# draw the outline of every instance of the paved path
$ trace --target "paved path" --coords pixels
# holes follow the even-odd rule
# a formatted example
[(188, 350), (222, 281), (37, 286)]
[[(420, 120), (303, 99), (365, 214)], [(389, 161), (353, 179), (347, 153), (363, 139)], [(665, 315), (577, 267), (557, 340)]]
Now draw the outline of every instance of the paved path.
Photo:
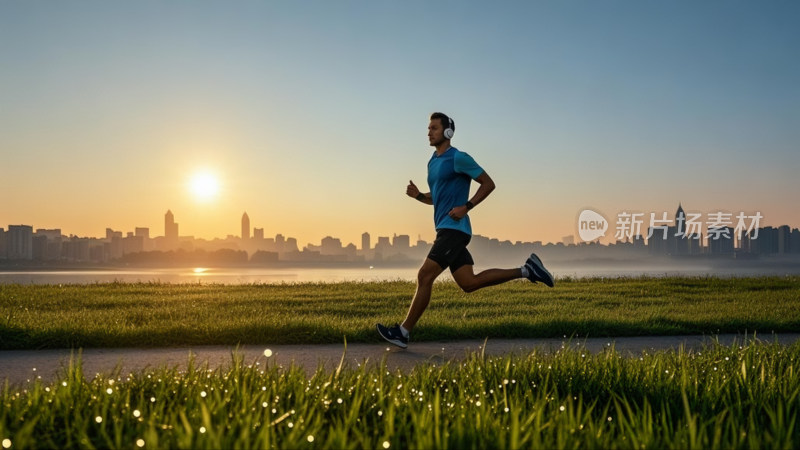
[[(231, 364), (234, 346), (200, 346), (196, 347), (147, 349), (131, 348), (103, 349), (84, 349), (81, 356), (85, 376), (90, 379), (99, 373), (109, 374), (119, 367), (122, 374), (153, 368), (168, 367), (186, 368), (190, 354), (195, 357), (196, 365), (208, 364), (211, 369)], [(741, 344), (753, 338), (732, 334), (714, 336), (672, 336), (569, 339), (498, 339), (486, 341), (485, 355), (494, 355), (527, 353), (535, 349), (547, 352), (556, 350), (568, 345), (595, 353), (612, 346), (618, 351), (630, 354), (684, 347), (688, 349), (696, 349), (717, 339), (723, 345)], [(385, 356), (388, 368), (406, 370), (418, 364), (429, 362), (440, 364), (461, 359), (470, 352), (481, 351), (484, 341), (414, 342), (405, 351), (387, 343), (348, 344), (344, 359), (350, 367), (380, 362)], [(0, 390), (5, 379), (13, 386), (21, 386), (38, 377), (47, 382), (54, 381), (69, 362), (72, 351), (68, 349), (49, 350), (22, 350), (0, 351)], [(304, 368), (309, 375), (322, 365), (329, 370), (337, 367), (345, 350), (343, 344), (323, 345), (275, 345), (239, 347), (238, 351), (244, 358), (244, 363), (265, 362), (265, 349), (271, 350), (270, 363), (288, 366), (293, 363)], [(800, 333), (776, 335), (759, 335), (759, 340), (787, 345), (800, 340)]]

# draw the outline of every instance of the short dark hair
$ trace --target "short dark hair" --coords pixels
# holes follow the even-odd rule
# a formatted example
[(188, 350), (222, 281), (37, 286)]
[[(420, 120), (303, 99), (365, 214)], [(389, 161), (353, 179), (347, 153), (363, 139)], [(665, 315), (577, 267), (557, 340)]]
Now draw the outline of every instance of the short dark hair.
[(439, 119), (442, 125), (443, 130), (448, 128), (448, 127), (455, 131), (455, 124), (452, 118), (443, 113), (439, 112), (435, 112), (430, 115), (430, 120)]

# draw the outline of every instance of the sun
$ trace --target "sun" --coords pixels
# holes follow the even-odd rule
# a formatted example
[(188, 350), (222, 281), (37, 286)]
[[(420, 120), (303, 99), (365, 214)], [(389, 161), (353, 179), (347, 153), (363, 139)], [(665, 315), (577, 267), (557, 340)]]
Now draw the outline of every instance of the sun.
[(189, 184), (191, 192), (197, 201), (208, 201), (213, 199), (219, 194), (219, 183), (217, 178), (213, 173), (207, 172), (197, 172), (192, 177)]

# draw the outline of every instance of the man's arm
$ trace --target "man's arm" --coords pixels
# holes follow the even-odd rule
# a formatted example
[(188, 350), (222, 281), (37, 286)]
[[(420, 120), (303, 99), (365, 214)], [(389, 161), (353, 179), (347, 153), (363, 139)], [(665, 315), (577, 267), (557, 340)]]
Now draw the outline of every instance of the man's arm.
[(490, 176), (485, 171), (474, 180), (480, 185), (474, 196), (468, 201), (468, 205), (466, 205), (455, 207), (448, 213), (454, 219), (459, 220), (465, 216), (469, 210), (476, 206), (486, 199), (496, 186)]
[(476, 206), (488, 197), (491, 192), (495, 189), (496, 185), (488, 174), (485, 170), (476, 180), (480, 185), (474, 196), (469, 200), (473, 207)]
[(421, 193), (415, 184), (410, 179), (407, 189), (407, 195), (411, 197), (416, 199), (421, 202), (428, 205), (433, 205), (432, 197), (430, 193)]

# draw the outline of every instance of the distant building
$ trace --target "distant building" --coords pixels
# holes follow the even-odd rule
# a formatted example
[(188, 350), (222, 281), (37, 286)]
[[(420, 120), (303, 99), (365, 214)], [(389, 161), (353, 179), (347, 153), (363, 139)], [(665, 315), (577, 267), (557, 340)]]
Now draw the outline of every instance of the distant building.
[(144, 245), (145, 240), (143, 236), (137, 235), (133, 233), (129, 232), (126, 237), (122, 239), (122, 254), (138, 253), (144, 251), (145, 243)]
[(108, 259), (108, 252), (105, 245), (95, 239), (72, 237), (64, 243), (64, 255), (67, 260), (72, 262), (105, 261)]
[(120, 231), (114, 231), (114, 230), (110, 228), (106, 228), (106, 239), (110, 241), (111, 239), (116, 238), (120, 238), (120, 240), (123, 236), (123, 233)]
[(264, 239), (264, 229), (262, 228), (254, 228), (254, 232), (253, 239), (259, 242), (263, 241)]
[(61, 233), (61, 229), (37, 229), (33, 235), (33, 259), (45, 261), (56, 260), (61, 258), (61, 250), (63, 238)]
[(146, 240), (150, 239), (149, 230), (149, 228), (141, 227), (136, 227), (135, 230), (135, 236), (140, 237), (141, 237), (145, 240)]
[(288, 238), (287, 238), (284, 244), (284, 251), (287, 252), (298, 252), (298, 246), (296, 238), (290, 238), (292, 237)]
[(790, 239), (791, 241), (791, 228), (787, 225), (783, 225), (778, 228), (777, 236), (778, 238), (778, 254), (787, 254), (791, 252)]
[(7, 257), (7, 244), (6, 242), (7, 238), (7, 234), (3, 228), (0, 228), (0, 259), (6, 259)]
[(675, 217), (675, 227), (670, 230), (669, 242), (670, 254), (682, 256), (690, 254), (690, 244), (686, 227), (686, 215), (680, 202)]
[(752, 230), (748, 235), (749, 247), (751, 253), (765, 255), (777, 254), (779, 249), (779, 238), (778, 229), (770, 226), (768, 227), (760, 228), (756, 230)]
[(393, 245), (394, 250), (399, 251), (407, 251), (410, 247), (410, 236), (406, 235), (394, 235), (392, 247)]
[(320, 254), (325, 255), (338, 255), (343, 253), (343, 249), (342, 244), (340, 239), (327, 236), (321, 240)]
[(175, 223), (174, 216), (170, 209), (165, 215), (165, 232), (164, 236), (167, 249), (172, 249), (176, 248), (178, 244), (179, 234), (179, 228), (178, 223)]
[(250, 239), (250, 221), (249, 217), (246, 212), (242, 215), (241, 222), (241, 240), (246, 241)]
[(51, 240), (61, 239), (62, 237), (61, 229), (37, 229), (34, 234), (44, 236), (48, 239)]
[(108, 248), (108, 257), (111, 259), (117, 259), (121, 258), (124, 254), (122, 232), (116, 232), (108, 228), (106, 230), (106, 241), (110, 244)]
[(375, 250), (382, 253), (387, 252), (392, 249), (391, 248), (390, 237), (378, 237), (378, 241), (375, 246)]
[(708, 246), (709, 254), (718, 256), (723, 255), (732, 255), (734, 252), (734, 229), (730, 227), (722, 227), (720, 233), (714, 233), (716, 234), (709, 233), (708, 239)]
[(668, 236), (664, 233), (669, 233), (669, 229), (667, 227), (666, 229), (658, 227), (648, 227), (648, 234), (647, 245), (649, 253), (654, 256), (667, 255), (669, 252), (669, 247), (667, 242)]
[(371, 246), (371, 237), (369, 233), (365, 231), (362, 235), (362, 251), (366, 251), (370, 250)]
[(33, 260), (33, 231), (32, 226), (24, 225), (10, 225), (7, 235), (7, 255), (8, 259), (17, 260)]
[(661, 219), (655, 219), (654, 222), (658, 222), (659, 225), (649, 227), (648, 232), (649, 238), (646, 245), (650, 254), (655, 256), (664, 255), (676, 256), (697, 255), (703, 253), (702, 237), (701, 233), (695, 232), (687, 226), (687, 216), (680, 202), (675, 215), (674, 224), (665, 223), (665, 216)]
[(32, 259), (42, 261), (46, 259), (47, 243), (47, 237), (42, 235), (38, 235), (34, 233), (32, 237)]

